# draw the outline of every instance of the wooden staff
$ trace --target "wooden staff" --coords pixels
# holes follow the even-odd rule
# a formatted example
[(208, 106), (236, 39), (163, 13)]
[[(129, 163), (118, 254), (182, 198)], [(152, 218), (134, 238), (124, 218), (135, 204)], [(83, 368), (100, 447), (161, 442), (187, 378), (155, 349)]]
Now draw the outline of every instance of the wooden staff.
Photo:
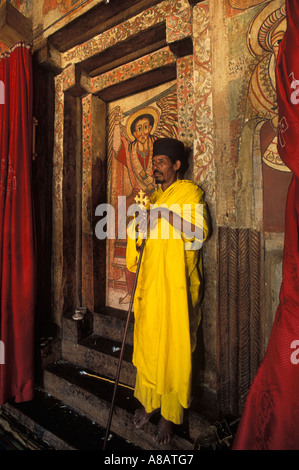
[[(117, 370), (114, 386), (113, 394), (112, 399), (107, 425), (105, 437), (103, 446), (103, 450), (106, 450), (106, 447), (108, 439), (113, 413), (116, 394), (117, 389), (119, 380), (120, 372), (124, 351), (126, 338), (134, 299), (140, 268), (143, 253), (145, 244), (145, 238), (143, 238), (138, 261), (135, 278), (134, 279), (133, 287), (128, 312), (122, 344), (120, 354)], [(141, 203), (145, 203), (148, 198), (144, 198), (144, 194), (143, 191), (140, 191), (139, 196), (135, 198), (135, 201)]]

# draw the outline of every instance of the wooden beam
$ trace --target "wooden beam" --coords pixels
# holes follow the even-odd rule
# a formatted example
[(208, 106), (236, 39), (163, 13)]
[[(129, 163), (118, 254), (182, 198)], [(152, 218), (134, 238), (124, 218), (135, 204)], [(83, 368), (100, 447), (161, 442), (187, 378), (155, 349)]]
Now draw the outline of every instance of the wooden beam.
[(32, 33), (32, 21), (28, 18), (23, 15), (14, 7), (7, 1), (0, 7), (0, 41), (9, 47), (11, 47), (15, 44), (20, 41), (30, 42), (33, 36)]
[(154, 87), (172, 80), (176, 78), (176, 64), (171, 64), (146, 73), (125, 81), (109, 87), (99, 92), (98, 95), (102, 100), (107, 102), (122, 98), (134, 93), (148, 89)]
[(106, 49), (102, 52), (86, 60), (81, 62), (81, 66), (84, 71), (92, 77), (99, 75), (119, 66), (162, 48), (166, 46), (166, 27), (165, 22), (162, 22), (137, 34)]
[(182, 57), (193, 54), (193, 42), (191, 37), (187, 37), (168, 44), (171, 51), (172, 52), (178, 57)]
[(64, 52), (77, 45), (81, 44), (111, 28), (138, 14), (142, 11), (161, 2), (161, 0), (114, 0), (107, 5), (102, 2), (98, 4), (51, 35), (49, 39), (55, 48), (61, 52)]
[(63, 164), (63, 178), (62, 182), (63, 186), (62, 204), (63, 212), (63, 258), (62, 262), (63, 272), (63, 280), (61, 304), (61, 308), (62, 316), (71, 317), (79, 303), (78, 294), (78, 290), (80, 290), (80, 279), (77, 279), (77, 272), (76, 268), (77, 262), (76, 243), (77, 239), (76, 220), (76, 215), (77, 207), (76, 200), (79, 196), (81, 189), (77, 181), (77, 170), (79, 149), (81, 149), (81, 135), (79, 134), (77, 125), (80, 121), (80, 101), (69, 93), (65, 93), (64, 102), (64, 121)]
[(205, 0), (188, 0), (188, 1), (191, 6), (195, 6), (197, 3), (201, 3)]
[(61, 56), (59, 52), (47, 41), (45, 41), (43, 47), (39, 48), (34, 54), (40, 67), (47, 71), (52, 73), (56, 75), (62, 72), (61, 60)]
[[(84, 71), (82, 71), (81, 64), (75, 64), (74, 69), (73, 81), (70, 85), (65, 88), (64, 89), (65, 92), (72, 95), (74, 97), (80, 97), (84, 95), (89, 92), (89, 88), (88, 87), (89, 83), (88, 76), (87, 77), (87, 83), (84, 79), (85, 75), (86, 75)], [(86, 83), (87, 87), (85, 85)], [(82, 78), (83, 75), (83, 80)]]

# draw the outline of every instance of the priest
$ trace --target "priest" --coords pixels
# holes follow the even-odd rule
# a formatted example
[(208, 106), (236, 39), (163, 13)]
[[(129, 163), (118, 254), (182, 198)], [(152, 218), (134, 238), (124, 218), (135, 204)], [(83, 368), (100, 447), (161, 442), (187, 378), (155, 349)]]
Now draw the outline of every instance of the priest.
[[(154, 142), (152, 162), (153, 175), (158, 188), (151, 197), (145, 229), (139, 228), (146, 238), (134, 300), (134, 314), (135, 318), (133, 362), (137, 370), (135, 395), (142, 405), (135, 413), (134, 424), (138, 429), (144, 426), (156, 410), (161, 413), (156, 439), (159, 444), (168, 444), (173, 433), (173, 427), (182, 423), (184, 409), (190, 407), (190, 397), (192, 353), (196, 345), (196, 335), (201, 317), (200, 303), (202, 294), (203, 276), (201, 247), (209, 232), (209, 221), (207, 208), (201, 188), (192, 181), (180, 179), (180, 174), (186, 167), (186, 154), (183, 143), (175, 139), (163, 138)], [(140, 237), (135, 238), (136, 228), (132, 223), (128, 230), (127, 257), (127, 268), (136, 273), (139, 254)]]

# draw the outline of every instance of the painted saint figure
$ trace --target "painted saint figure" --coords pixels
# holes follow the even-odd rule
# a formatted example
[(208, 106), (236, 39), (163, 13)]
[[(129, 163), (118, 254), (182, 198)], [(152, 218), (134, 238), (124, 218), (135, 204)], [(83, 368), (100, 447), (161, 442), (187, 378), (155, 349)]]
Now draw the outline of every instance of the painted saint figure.
[[(115, 209), (117, 222), (126, 227), (126, 221), (119, 220), (118, 205), (118, 196), (126, 196), (126, 213), (128, 207), (135, 203), (135, 198), (141, 189), (149, 197), (155, 190), (155, 184), (152, 173), (153, 142), (160, 136), (177, 137), (177, 104), (176, 91), (175, 87), (170, 87), (152, 99), (150, 104), (138, 107), (124, 112), (122, 106), (114, 106), (109, 115), (108, 164), (108, 200)], [(132, 288), (135, 276), (126, 268), (126, 240), (115, 239), (110, 241), (108, 253), (108, 300), (115, 308), (117, 301), (119, 306), (125, 308), (130, 301)], [(121, 293), (116, 301), (117, 292)]]
[(123, 164), (127, 169), (131, 186), (133, 195), (141, 189), (147, 193), (153, 192), (155, 188), (153, 183), (152, 172), (152, 156), (153, 144), (155, 137), (152, 133), (157, 125), (158, 117), (157, 111), (153, 108), (144, 108), (138, 113), (134, 113), (128, 121), (127, 127), (128, 133), (133, 140), (129, 143), (118, 135), (119, 129), (117, 129), (114, 135), (113, 148), (117, 161)]

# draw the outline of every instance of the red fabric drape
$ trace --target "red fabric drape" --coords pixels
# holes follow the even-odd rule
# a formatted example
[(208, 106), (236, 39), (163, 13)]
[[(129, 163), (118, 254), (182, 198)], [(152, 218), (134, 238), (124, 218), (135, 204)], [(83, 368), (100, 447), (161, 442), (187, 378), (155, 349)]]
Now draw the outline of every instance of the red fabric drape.
[(286, 206), (285, 223), (285, 236), (283, 260), (283, 277), (280, 295), (280, 299), (266, 353), (263, 361), (251, 386), (234, 442), (233, 449), (238, 450), (299, 450), (299, 236), (299, 91), (299, 56), (299, 0), (286, 0), (287, 30), (280, 45), (276, 66), (277, 97), (279, 108), (279, 118), (278, 147), (279, 153), (284, 162), (294, 173), (290, 184)]
[(5, 85), (5, 103), (0, 106), (0, 157), (1, 161), (0, 186), (0, 290), (1, 312), (0, 337), (4, 351), (4, 364), (0, 364), (0, 405), (13, 398), (16, 402), (27, 401), (33, 398), (34, 371), (33, 360), (35, 291), (35, 241), (34, 234), (31, 167), (32, 161), (32, 61), (30, 50), (24, 45), (18, 44), (4, 57), (0, 59), (0, 79)]

